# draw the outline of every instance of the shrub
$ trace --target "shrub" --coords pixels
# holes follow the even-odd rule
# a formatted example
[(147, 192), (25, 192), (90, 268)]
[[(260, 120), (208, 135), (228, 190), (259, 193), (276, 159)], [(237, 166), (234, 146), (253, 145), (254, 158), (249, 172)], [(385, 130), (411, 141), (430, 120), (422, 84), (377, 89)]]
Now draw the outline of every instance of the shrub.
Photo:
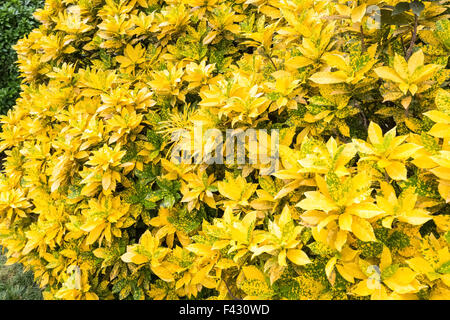
[[(7, 248), (9, 263), (20, 262), (33, 271), (47, 299), (213, 299), (248, 298), (271, 299), (441, 299), (450, 297), (449, 211), (450, 191), (450, 92), (448, 88), (449, 26), (447, 1), (332, 1), (124, 0), (49, 0), (35, 15), (42, 25), (15, 45), (24, 88), (14, 110), (1, 118), (0, 148), (6, 152), (0, 186), (0, 244)], [(235, 150), (241, 161), (220, 162), (220, 155), (235, 156), (229, 147), (235, 136), (222, 137), (230, 128), (250, 136)], [(260, 129), (254, 137), (249, 129)]]
[(0, 68), (2, 72), (0, 76), (0, 113), (5, 114), (15, 104), (15, 100), (19, 97), (20, 85), (19, 73), (16, 64), (17, 56), (12, 47), (15, 43), (39, 24), (33, 19), (32, 14), (37, 8), (43, 5), (44, 0), (7, 0), (0, 3), (0, 30), (2, 30), (0, 37)]

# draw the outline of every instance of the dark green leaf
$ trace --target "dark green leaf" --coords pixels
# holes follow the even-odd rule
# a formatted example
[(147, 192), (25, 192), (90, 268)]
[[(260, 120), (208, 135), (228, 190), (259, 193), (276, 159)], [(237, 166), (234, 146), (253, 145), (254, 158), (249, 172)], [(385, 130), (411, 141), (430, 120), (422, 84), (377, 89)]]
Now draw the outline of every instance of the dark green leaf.
[(425, 7), (423, 3), (417, 0), (414, 0), (410, 5), (411, 10), (412, 10), (415, 15), (420, 16), (421, 12), (423, 11)]
[(410, 10), (410, 3), (406, 2), (399, 2), (394, 8), (392, 12), (392, 15), (397, 15), (409, 10)]

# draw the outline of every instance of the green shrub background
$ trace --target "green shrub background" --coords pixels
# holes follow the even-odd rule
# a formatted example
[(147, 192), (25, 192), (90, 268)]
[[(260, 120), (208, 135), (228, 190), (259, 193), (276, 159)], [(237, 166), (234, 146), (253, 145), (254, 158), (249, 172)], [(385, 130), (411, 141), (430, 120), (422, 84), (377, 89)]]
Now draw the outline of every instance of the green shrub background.
[[(38, 26), (38, 24), (32, 15), (36, 9), (43, 6), (43, 0), (3, 0), (0, 4), (0, 66), (1, 70), (0, 77), (0, 114), (5, 114), (14, 104), (19, 95), (21, 81), (18, 77), (19, 74), (16, 63), (17, 57), (16, 53), (12, 48), (17, 42), (22, 37)], [(23, 272), (23, 268), (19, 263), (11, 266), (5, 266), (6, 258), (0, 254), (0, 300), (29, 300), (42, 299), (42, 295), (40, 290), (33, 280), (32, 272)]]
[(5, 114), (14, 104), (19, 95), (21, 80), (17, 77), (19, 75), (16, 64), (17, 56), (12, 46), (16, 44), (18, 40), (38, 26), (37, 22), (32, 16), (33, 12), (38, 8), (43, 6), (43, 0), (2, 0), (0, 4), (0, 67), (1, 71), (0, 76), (0, 114)]

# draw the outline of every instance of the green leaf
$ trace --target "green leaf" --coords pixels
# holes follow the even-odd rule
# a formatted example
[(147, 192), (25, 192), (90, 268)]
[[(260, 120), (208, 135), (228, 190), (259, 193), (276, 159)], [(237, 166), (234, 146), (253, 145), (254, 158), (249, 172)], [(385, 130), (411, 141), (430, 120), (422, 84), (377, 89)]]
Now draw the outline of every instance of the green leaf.
[(248, 280), (244, 280), (241, 285), (241, 289), (248, 295), (250, 296), (254, 296), (264, 298), (268, 298), (272, 297), (274, 293), (270, 287), (265, 282), (255, 279), (250, 279)]
[(445, 240), (448, 241), (446, 242), (450, 244), (450, 231), (447, 231), (445, 235)]
[(141, 184), (145, 185), (155, 180), (156, 178), (160, 173), (160, 167), (157, 167), (149, 165), (144, 165), (143, 171), (137, 170), (136, 169), (135, 174)]
[(202, 223), (204, 218), (206, 218), (206, 213), (202, 206), (200, 210), (193, 210), (190, 212), (184, 207), (181, 209), (176, 211), (172, 216), (168, 217), (168, 221), (173, 225), (174, 225), (176, 229), (184, 232), (187, 234), (198, 229)]
[(409, 10), (410, 10), (410, 3), (406, 2), (399, 2), (394, 8), (392, 12), (392, 15), (397, 15)]
[(444, 263), (436, 270), (438, 273), (445, 274), (449, 274), (450, 272), (450, 261), (448, 261)]
[(281, 297), (291, 300), (298, 300), (298, 299), (302, 292), (302, 284), (297, 281), (289, 277), (284, 278), (286, 279), (278, 279), (278, 280), (274, 282), (273, 286), (272, 286), (275, 293)]
[(154, 132), (155, 131), (148, 130), (147, 133), (147, 138), (150, 143), (156, 148), (154, 149), (160, 150), (163, 140), (162, 136)]
[(399, 267), (399, 265), (398, 264), (394, 264), (387, 267), (382, 271), (381, 276), (382, 280), (387, 279), (393, 276), (397, 271)]
[(435, 29), (434, 33), (439, 40), (443, 43), (447, 50), (450, 50), (450, 20), (448, 19), (443, 19), (436, 22)]
[(324, 244), (320, 242), (314, 242), (306, 246), (310, 249), (313, 254), (323, 256), (330, 256), (334, 255), (335, 252), (330, 248)]
[(300, 234), (300, 239), (304, 244), (308, 243), (308, 242), (311, 238), (312, 237), (312, 233), (311, 228), (303, 228)]
[(161, 204), (162, 207), (167, 208), (173, 207), (176, 201), (178, 201), (181, 197), (178, 192), (181, 186), (180, 182), (176, 180), (169, 181), (169, 180), (162, 179), (156, 181), (156, 183), (160, 189), (153, 194), (160, 198), (156, 201), (163, 200)]
[(162, 207), (167, 208), (173, 207), (173, 206), (175, 203), (176, 199), (174, 195), (170, 194), (165, 196), (161, 204)]
[(328, 190), (330, 194), (335, 201), (337, 201), (340, 195), (339, 191), (340, 191), (341, 182), (338, 176), (333, 172), (329, 172), (326, 177), (326, 183), (328, 187)]
[(267, 191), (270, 194), (274, 196), (276, 195), (279, 190), (278, 189), (276, 186), (276, 185), (272, 178), (268, 176), (261, 176), (263, 177), (259, 177), (259, 184), (263, 190)]
[(385, 243), (388, 248), (392, 250), (400, 250), (405, 248), (409, 246), (410, 244), (410, 239), (406, 234), (396, 230), (389, 236)]
[(410, 2), (410, 7), (414, 14), (418, 16), (420, 16), (421, 12), (423, 11), (425, 7), (423, 3), (417, 0), (416, 0), (411, 3)]
[(80, 196), (82, 187), (81, 186), (71, 185), (69, 188), (67, 197), (69, 198), (67, 199), (74, 199)]
[(436, 199), (440, 199), (440, 195), (438, 191), (438, 182), (434, 179), (428, 179), (414, 175), (409, 178), (405, 181), (400, 181), (399, 186), (404, 190), (405, 190), (411, 187), (415, 188), (415, 193), (421, 196)]
[(213, 192), (217, 192), (218, 190), (217, 186), (208, 186), (207, 189), (207, 191)]
[(142, 289), (140, 288), (134, 288), (132, 295), (133, 295), (133, 299), (136, 300), (140, 300), (144, 298), (144, 293)]
[[(437, 105), (438, 110), (450, 115), (450, 92), (449, 90), (439, 89), (437, 92), (435, 99), (436, 107)], [(450, 28), (449, 31), (450, 33)]]
[(164, 196), (164, 192), (161, 190), (155, 190), (157, 191), (152, 191), (148, 193), (145, 197), (145, 199), (146, 201), (155, 203), (158, 201), (162, 200)]

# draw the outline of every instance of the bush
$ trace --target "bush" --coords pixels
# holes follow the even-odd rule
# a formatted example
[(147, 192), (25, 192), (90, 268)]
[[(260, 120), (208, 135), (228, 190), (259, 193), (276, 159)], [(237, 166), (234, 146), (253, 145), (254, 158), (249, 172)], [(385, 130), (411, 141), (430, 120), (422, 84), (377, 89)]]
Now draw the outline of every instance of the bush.
[[(2, 117), (0, 148), (7, 154), (0, 182), (0, 244), (7, 248), (9, 263), (19, 262), (32, 269), (47, 299), (229, 299), (234, 298), (285, 299), (448, 299), (450, 295), (450, 210), (450, 93), (448, 89), (449, 23), (446, 1), (352, 1), (259, 1), (49, 0), (35, 15), (42, 25), (15, 45), (24, 86), (14, 110)], [(242, 138), (243, 132), (249, 139), (239, 141), (235, 159), (229, 143)], [(231, 157), (222, 163), (221, 155)]]
[(12, 47), (15, 43), (39, 24), (33, 19), (32, 14), (38, 7), (42, 7), (44, 0), (7, 0), (0, 3), (0, 30), (2, 30), (0, 37), (0, 68), (2, 72), (0, 75), (0, 113), (5, 114), (15, 104), (15, 100), (19, 97), (20, 85), (19, 73), (16, 64), (17, 56)]

